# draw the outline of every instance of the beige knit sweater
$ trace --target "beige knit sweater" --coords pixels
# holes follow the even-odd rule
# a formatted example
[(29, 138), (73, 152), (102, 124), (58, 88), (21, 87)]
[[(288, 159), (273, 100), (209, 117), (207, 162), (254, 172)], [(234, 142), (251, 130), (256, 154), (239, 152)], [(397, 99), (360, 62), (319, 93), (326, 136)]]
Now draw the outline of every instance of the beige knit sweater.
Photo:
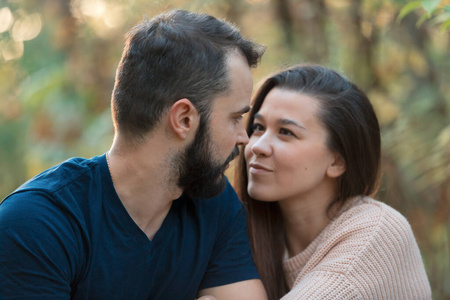
[(397, 211), (385, 204), (367, 197), (357, 197), (350, 200), (344, 205), (339, 213), (304, 251), (291, 258), (285, 257), (284, 268), (288, 284), (291, 290), (282, 300), (306, 299), (414, 299), (431, 299), (431, 290), (421, 257), (419, 249), (408, 221)]

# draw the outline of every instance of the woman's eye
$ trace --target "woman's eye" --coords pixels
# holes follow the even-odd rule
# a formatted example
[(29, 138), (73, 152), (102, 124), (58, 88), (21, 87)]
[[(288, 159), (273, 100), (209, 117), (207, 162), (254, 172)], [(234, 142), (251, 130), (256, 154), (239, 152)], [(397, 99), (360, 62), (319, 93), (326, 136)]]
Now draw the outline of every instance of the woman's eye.
[(292, 132), (292, 131), (289, 130), (284, 128), (281, 128), (279, 132), (280, 132), (281, 135), (295, 136), (294, 135)]
[(263, 131), (264, 128), (263, 127), (261, 124), (256, 123), (252, 125), (252, 131), (255, 132)]

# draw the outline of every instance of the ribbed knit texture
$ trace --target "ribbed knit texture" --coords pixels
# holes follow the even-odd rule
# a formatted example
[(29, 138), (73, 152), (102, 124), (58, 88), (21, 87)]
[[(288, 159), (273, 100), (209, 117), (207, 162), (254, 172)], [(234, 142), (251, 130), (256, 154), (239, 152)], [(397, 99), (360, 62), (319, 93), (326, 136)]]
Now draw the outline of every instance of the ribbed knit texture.
[(387, 205), (368, 197), (358, 197), (348, 200), (339, 213), (311, 244), (303, 251), (294, 257), (285, 259), (284, 268), (288, 284), (291, 290), (282, 300), (306, 299), (402, 299), (431, 299), (431, 290), (421, 257), (419, 249), (408, 221), (398, 212)]

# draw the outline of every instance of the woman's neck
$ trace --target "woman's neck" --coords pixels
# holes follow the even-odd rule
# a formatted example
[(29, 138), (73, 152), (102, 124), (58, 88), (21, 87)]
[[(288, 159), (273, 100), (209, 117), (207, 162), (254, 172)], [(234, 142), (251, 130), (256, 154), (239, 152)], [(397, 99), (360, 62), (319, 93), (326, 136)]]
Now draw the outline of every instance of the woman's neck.
[(331, 218), (339, 211), (340, 205), (334, 205), (328, 213), (328, 206), (334, 198), (335, 193), (322, 190), (307, 197), (279, 201), (280, 208), (283, 216), (287, 248), (289, 257), (292, 257), (306, 249), (311, 242), (322, 232), (329, 223)]

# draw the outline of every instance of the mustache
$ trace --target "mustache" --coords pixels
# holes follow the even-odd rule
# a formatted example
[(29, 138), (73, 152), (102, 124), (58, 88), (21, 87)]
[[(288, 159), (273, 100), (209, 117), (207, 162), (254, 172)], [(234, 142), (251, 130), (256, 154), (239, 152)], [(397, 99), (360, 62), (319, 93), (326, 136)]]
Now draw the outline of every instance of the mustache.
[(228, 165), (228, 164), (238, 156), (239, 156), (240, 152), (239, 148), (236, 145), (235, 148), (228, 158), (227, 159), (225, 163), (224, 162), (224, 166)]

